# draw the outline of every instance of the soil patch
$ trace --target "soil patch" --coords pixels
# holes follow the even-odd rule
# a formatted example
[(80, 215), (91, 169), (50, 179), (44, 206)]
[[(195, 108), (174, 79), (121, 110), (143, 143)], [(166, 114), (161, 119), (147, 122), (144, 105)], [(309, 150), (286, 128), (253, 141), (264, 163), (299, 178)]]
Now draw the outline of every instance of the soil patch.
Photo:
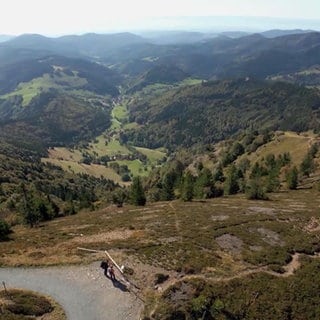
[(243, 241), (239, 238), (230, 234), (225, 234), (215, 239), (218, 244), (221, 248), (229, 251), (234, 254), (240, 254), (242, 250), (243, 245)]
[(84, 243), (88, 244), (88, 243), (109, 242), (115, 240), (122, 240), (127, 239), (133, 237), (138, 237), (140, 238), (143, 234), (144, 232), (140, 230), (115, 230), (113, 231), (85, 236), (85, 235), (78, 237), (73, 238), (73, 241), (79, 243)]
[(214, 221), (223, 221), (228, 219), (230, 217), (227, 215), (219, 215), (215, 216), (211, 216), (211, 220)]
[(249, 207), (248, 210), (247, 214), (261, 214), (272, 215), (276, 215), (275, 209), (266, 207)]
[(285, 244), (280, 238), (279, 234), (271, 230), (264, 228), (258, 228), (257, 230), (262, 236), (262, 240), (272, 246), (282, 246)]

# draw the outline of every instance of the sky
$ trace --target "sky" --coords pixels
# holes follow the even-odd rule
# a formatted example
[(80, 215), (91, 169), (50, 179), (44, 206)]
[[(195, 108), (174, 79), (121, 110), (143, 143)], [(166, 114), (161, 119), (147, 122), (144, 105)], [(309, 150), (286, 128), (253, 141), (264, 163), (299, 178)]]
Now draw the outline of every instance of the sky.
[[(190, 17), (213, 16), (217, 17), (217, 27), (223, 27), (232, 29), (241, 27), (258, 28), (262, 29), (271, 26), (278, 27), (277, 20), (280, 27), (287, 21), (289, 28), (309, 28), (320, 29), (320, 0), (112, 0), (27, 0), (1, 0), (0, 7), (0, 34), (10, 34), (15, 35), (25, 33), (38, 33), (46, 35), (56, 35), (76, 33), (99, 32), (146, 29), (170, 29), (187, 28), (188, 22), (192, 28), (197, 28), (197, 19), (192, 22), (188, 19), (183, 20), (181, 17)], [(259, 20), (252, 23), (251, 19), (244, 20), (230, 19), (223, 20), (223, 17), (267, 17), (276, 18), (276, 20)], [(174, 17), (180, 17), (176, 22)], [(215, 27), (213, 23), (208, 28)]]

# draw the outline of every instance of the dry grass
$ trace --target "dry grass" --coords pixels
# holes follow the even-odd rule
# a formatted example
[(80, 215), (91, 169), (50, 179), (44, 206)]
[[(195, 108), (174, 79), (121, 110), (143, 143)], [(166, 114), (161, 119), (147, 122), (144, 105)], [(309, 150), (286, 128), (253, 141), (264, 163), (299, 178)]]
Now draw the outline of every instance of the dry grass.
[(80, 162), (82, 159), (82, 155), (80, 151), (78, 150), (71, 149), (59, 147), (56, 147), (48, 150), (50, 160), (51, 159), (53, 159), (71, 161)]
[(112, 169), (103, 165), (93, 164), (88, 165), (83, 163), (79, 163), (72, 160), (53, 159), (49, 158), (42, 158), (42, 162), (46, 163), (50, 163), (57, 166), (61, 167), (65, 171), (77, 174), (79, 173), (91, 175), (98, 178), (104, 177), (104, 178), (112, 180), (116, 183), (123, 185), (128, 185), (123, 182), (120, 176)]
[(103, 254), (91, 254), (76, 250), (79, 246), (93, 249), (110, 250), (123, 261), (131, 257), (144, 264), (161, 268), (170, 272), (197, 272), (207, 273), (213, 276), (230, 276), (239, 271), (263, 265), (285, 265), (288, 257), (293, 252), (314, 252), (317, 248), (320, 231), (316, 228), (311, 231), (305, 226), (310, 226), (310, 221), (320, 221), (320, 202), (319, 193), (313, 190), (300, 190), (285, 193), (271, 194), (271, 201), (248, 201), (241, 195), (210, 200), (185, 203), (179, 201), (154, 203), (142, 208), (127, 206), (120, 208), (111, 206), (97, 212), (82, 212), (74, 216), (64, 217), (32, 229), (21, 226), (14, 227), (14, 232), (11, 236), (11, 241), (1, 243), (0, 252), (0, 265), (47, 265), (85, 263), (104, 258)]
[(279, 132), (270, 143), (268, 143), (259, 148), (256, 152), (249, 155), (248, 158), (252, 163), (256, 162), (264, 158), (269, 154), (273, 154), (277, 156), (286, 152), (290, 152), (292, 159), (292, 163), (298, 167), (307, 153), (312, 143), (320, 140), (313, 134), (308, 132), (303, 134), (299, 134), (292, 132)]

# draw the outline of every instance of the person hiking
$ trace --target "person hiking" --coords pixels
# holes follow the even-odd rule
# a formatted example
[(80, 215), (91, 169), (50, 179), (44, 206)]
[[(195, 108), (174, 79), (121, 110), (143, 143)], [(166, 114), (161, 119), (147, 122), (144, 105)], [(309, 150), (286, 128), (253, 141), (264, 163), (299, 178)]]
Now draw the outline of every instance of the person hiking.
[(110, 265), (109, 270), (109, 275), (111, 280), (114, 281), (116, 280), (115, 274), (114, 270), (113, 265)]
[(105, 260), (101, 262), (100, 266), (103, 270), (104, 268), (104, 275), (108, 277), (108, 274), (107, 274), (109, 266), (109, 261), (107, 260)]

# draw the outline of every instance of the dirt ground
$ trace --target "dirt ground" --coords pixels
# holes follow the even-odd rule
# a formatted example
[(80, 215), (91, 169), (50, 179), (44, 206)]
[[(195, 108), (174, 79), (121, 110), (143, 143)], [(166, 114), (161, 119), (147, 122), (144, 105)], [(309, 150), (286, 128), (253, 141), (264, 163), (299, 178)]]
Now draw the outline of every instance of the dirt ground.
[(0, 280), (5, 282), (8, 288), (19, 288), (32, 290), (50, 296), (62, 306), (66, 313), (68, 320), (138, 320), (143, 306), (142, 301), (128, 289), (122, 281), (112, 281), (105, 276), (99, 262), (85, 266), (56, 267), (42, 268), (0, 268)]

